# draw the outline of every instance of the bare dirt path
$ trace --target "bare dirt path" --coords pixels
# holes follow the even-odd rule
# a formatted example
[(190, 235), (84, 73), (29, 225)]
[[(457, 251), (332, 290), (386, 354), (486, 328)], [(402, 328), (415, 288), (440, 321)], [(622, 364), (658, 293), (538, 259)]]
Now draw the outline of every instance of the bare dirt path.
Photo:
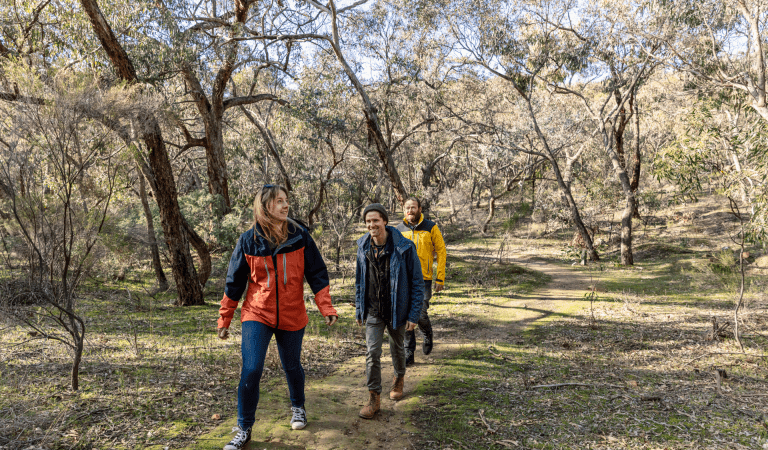
[[(421, 401), (413, 392), (420, 383), (439, 375), (441, 361), (458, 352), (476, 347), (487, 347), (488, 343), (513, 341), (516, 333), (524, 327), (559, 314), (567, 314), (586, 305), (584, 298), (591, 281), (588, 274), (563, 264), (534, 260), (516, 260), (511, 262), (549, 275), (551, 280), (546, 287), (530, 294), (514, 296), (504, 304), (486, 305), (476, 311), (477, 319), (489, 325), (474, 328), (465, 333), (452, 333), (449, 339), (441, 339), (440, 316), (433, 317), (436, 345), (431, 355), (425, 356), (417, 349), (416, 364), (408, 369), (405, 384), (405, 398), (397, 403), (388, 399), (389, 384), (394, 374), (386, 347), (382, 359), (384, 388), (380, 413), (372, 421), (358, 418), (358, 412), (368, 398), (365, 383), (365, 356), (358, 356), (343, 362), (333, 374), (322, 379), (308, 379), (306, 388), (308, 420), (308, 428), (295, 432), (289, 427), (290, 411), (285, 381), (279, 378), (262, 387), (262, 395), (249, 449), (366, 449), (370, 448), (393, 449), (414, 449), (413, 436), (417, 431), (409, 419), (409, 414)], [(233, 417), (197, 441), (196, 449), (221, 449), (232, 437), (231, 429), (237, 424)], [(450, 289), (433, 298), (433, 304), (440, 302), (440, 296), (451, 296)]]

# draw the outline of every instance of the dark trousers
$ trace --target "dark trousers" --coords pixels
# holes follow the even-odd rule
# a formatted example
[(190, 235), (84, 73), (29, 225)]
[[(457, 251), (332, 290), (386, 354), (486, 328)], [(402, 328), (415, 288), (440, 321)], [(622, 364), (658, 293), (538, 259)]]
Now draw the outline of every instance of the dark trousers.
[(287, 381), (292, 406), (303, 407), (305, 400), (304, 388), (305, 382), (305, 376), (300, 360), (304, 329), (296, 331), (288, 331), (276, 329), (257, 321), (244, 321), (242, 325), (242, 359), (243, 363), (238, 391), (238, 424), (242, 430), (248, 430), (255, 422), (255, 413), (259, 399), (259, 384), (263, 371), (268, 345), (274, 334), (282, 365)]
[[(428, 314), (429, 302), (432, 295), (432, 280), (424, 280), (424, 295), (420, 317), (417, 323), (419, 328), (423, 334), (426, 334), (427, 330), (431, 329), (431, 323)], [(416, 347), (415, 330), (413, 331), (406, 331), (405, 336), (404, 345), (407, 353), (409, 350), (413, 355)]]

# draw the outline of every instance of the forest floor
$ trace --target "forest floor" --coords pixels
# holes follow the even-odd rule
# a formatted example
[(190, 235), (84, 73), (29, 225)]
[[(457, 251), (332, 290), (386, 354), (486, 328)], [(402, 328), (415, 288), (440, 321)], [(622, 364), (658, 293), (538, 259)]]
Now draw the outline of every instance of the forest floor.
[[(341, 316), (338, 324), (328, 329), (312, 304), (303, 353), (309, 424), (305, 430), (291, 431), (287, 389), (274, 345), (268, 353), (251, 449), (483, 449), (487, 448), (574, 449), (678, 449), (689, 448), (768, 449), (768, 297), (765, 292), (768, 258), (764, 249), (749, 247), (744, 307), (739, 314), (744, 352), (733, 338), (733, 312), (740, 279), (734, 257), (733, 235), (738, 226), (715, 201), (668, 208), (635, 227), (635, 266), (619, 266), (615, 236), (600, 234), (602, 261), (581, 267), (574, 259), (569, 230), (549, 231), (527, 221), (490, 239), (446, 224), (443, 233), (450, 238), (447, 289), (433, 297), (430, 309), (437, 345), (428, 357), (417, 348), (416, 364), (407, 370), (404, 400), (391, 402), (387, 394), (393, 371), (386, 347), (382, 358), (384, 387), (381, 413), (371, 421), (357, 416), (366, 399), (363, 331), (353, 323), (352, 280), (339, 271), (332, 281), (332, 293)], [(80, 307), (88, 323), (85, 358), (80, 373), (80, 391), (72, 392), (68, 386), (69, 353), (61, 344), (44, 339), (8, 322), (0, 330), (0, 449), (220, 449), (231, 438), (236, 419), (236, 388), (240, 370), (239, 326), (233, 321), (232, 338), (223, 342), (214, 336), (221, 282), (210, 285), (206, 305), (183, 308), (171, 307), (172, 293), (153, 294), (146, 290), (147, 274), (122, 282), (106, 279), (91, 280)]]

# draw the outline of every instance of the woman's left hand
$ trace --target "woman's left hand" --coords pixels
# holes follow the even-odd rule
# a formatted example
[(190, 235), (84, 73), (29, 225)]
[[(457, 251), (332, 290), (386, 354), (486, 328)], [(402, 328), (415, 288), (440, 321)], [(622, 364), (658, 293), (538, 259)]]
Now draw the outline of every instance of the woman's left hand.
[(329, 315), (324, 317), (327, 325), (330, 326), (337, 322), (338, 316), (334, 315)]

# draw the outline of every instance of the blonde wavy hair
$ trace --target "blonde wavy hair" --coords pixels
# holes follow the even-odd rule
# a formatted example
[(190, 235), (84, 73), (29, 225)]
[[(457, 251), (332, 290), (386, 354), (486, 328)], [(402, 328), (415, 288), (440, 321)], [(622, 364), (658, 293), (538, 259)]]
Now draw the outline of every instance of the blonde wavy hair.
[(288, 221), (283, 221), (271, 214), (268, 207), (272, 201), (274, 201), (280, 191), (284, 192), (288, 197), (288, 192), (285, 187), (278, 185), (266, 184), (258, 192), (254, 200), (254, 230), (256, 231), (256, 224), (260, 225), (265, 237), (273, 243), (278, 245), (282, 243), (287, 239), (288, 233)]

